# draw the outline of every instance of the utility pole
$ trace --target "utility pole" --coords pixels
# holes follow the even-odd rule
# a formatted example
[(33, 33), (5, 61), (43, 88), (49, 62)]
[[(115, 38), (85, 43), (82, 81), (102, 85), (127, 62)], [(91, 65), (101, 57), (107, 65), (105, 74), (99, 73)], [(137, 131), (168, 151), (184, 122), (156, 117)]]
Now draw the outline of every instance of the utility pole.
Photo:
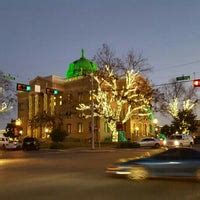
[(94, 75), (95, 74), (91, 73), (91, 89), (92, 87), (91, 96), (91, 124), (92, 128), (91, 126), (92, 130), (91, 128), (92, 132), (92, 149), (95, 149), (95, 141), (94, 126), (94, 101), (93, 97), (94, 83)]

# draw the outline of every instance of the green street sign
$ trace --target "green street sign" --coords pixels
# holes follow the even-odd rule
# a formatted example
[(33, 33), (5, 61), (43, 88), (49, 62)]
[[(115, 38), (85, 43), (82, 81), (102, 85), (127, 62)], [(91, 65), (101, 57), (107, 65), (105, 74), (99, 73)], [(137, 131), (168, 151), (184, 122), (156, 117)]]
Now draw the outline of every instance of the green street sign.
[(190, 80), (190, 76), (186, 76), (182, 75), (184, 76), (176, 77), (176, 81), (189, 80)]

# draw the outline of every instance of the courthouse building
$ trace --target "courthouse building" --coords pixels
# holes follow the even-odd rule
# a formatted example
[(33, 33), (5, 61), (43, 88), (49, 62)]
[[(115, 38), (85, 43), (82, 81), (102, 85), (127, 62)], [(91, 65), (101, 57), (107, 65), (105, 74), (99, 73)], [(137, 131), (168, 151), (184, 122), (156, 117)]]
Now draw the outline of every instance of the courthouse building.
[[(29, 82), (31, 89), (29, 92), (18, 92), (18, 117), (22, 123), (24, 137), (27, 135), (45, 139), (48, 137), (52, 126), (41, 119), (40, 126), (34, 126), (29, 122), (36, 116), (44, 115), (51, 116), (56, 120), (54, 126), (59, 124), (67, 133), (69, 138), (77, 138), (81, 140), (85, 140), (90, 139), (92, 130), (91, 125), (91, 118), (86, 119), (84, 113), (76, 109), (80, 102), (90, 105), (91, 103), (90, 91), (92, 90), (91, 77), (89, 74), (97, 70), (97, 65), (84, 57), (84, 53), (83, 50), (81, 58), (75, 61), (70, 64), (65, 77), (62, 77), (53, 75), (42, 77), (38, 76)], [(153, 125), (151, 119), (150, 121), (147, 117), (135, 116), (127, 122), (123, 127), (126, 133), (126, 138), (130, 140), (134, 140), (139, 137), (143, 137), (152, 134), (152, 129)], [(99, 118), (95, 117), (94, 123), (95, 137), (95, 141), (104, 141), (111, 138), (111, 134), (104, 120)], [(97, 86), (94, 81), (93, 91)]]

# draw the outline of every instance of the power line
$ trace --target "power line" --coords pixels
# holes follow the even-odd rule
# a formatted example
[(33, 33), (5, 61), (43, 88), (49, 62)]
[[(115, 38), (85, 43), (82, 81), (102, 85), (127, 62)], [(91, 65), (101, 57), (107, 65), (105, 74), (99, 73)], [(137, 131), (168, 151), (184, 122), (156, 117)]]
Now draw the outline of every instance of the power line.
[(169, 85), (177, 83), (184, 83), (189, 82), (193, 82), (193, 80), (184, 80), (182, 81), (173, 82), (169, 83), (165, 83), (154, 85), (152, 86), (154, 87), (158, 87), (162, 86)]
[(163, 69), (155, 69), (158, 71), (166, 70), (172, 68), (182, 67), (193, 64), (200, 63), (200, 60), (195, 60), (197, 61), (194, 61), (186, 63), (174, 65), (166, 67), (160, 67)]

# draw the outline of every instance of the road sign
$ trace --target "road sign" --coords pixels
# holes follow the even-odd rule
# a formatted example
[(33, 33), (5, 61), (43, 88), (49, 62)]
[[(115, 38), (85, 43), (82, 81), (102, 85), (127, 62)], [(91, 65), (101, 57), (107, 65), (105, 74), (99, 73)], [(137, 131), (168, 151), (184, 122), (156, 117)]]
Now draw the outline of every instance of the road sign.
[(190, 80), (190, 76), (186, 76), (182, 75), (184, 76), (176, 77), (176, 81), (189, 80)]

